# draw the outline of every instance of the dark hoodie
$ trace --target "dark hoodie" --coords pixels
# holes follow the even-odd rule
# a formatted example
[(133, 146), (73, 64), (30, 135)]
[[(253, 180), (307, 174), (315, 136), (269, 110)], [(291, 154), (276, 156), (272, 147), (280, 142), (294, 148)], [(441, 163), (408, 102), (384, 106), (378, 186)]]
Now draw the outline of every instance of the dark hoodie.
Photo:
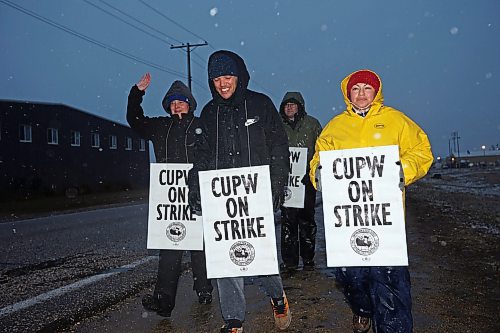
[[(175, 81), (168, 90), (162, 102), (163, 107), (170, 116), (150, 117), (144, 116), (144, 112), (141, 105), (145, 92), (138, 89), (136, 85), (132, 87), (128, 97), (127, 114), (127, 120), (132, 129), (134, 130), (145, 139), (152, 141), (157, 163), (193, 163), (195, 155), (195, 141), (197, 137), (196, 132), (200, 132), (199, 118), (195, 117), (193, 113), (196, 108), (197, 104), (194, 97), (187, 86), (180, 81)], [(188, 113), (183, 115), (182, 120), (177, 116), (172, 116), (168, 101), (168, 97), (177, 94), (188, 97), (190, 107)]]
[[(290, 147), (304, 147), (308, 148), (307, 171), (309, 168), (309, 162), (313, 157), (315, 149), (315, 143), (322, 130), (321, 125), (317, 119), (308, 115), (305, 109), (305, 102), (300, 92), (287, 92), (284, 97), (280, 105), (280, 113), (288, 139)], [(289, 120), (284, 111), (284, 107), (288, 102), (292, 102), (298, 104), (298, 111), (293, 121)]]
[(289, 170), (288, 141), (276, 108), (270, 98), (263, 94), (247, 89), (250, 77), (243, 59), (235, 53), (228, 51), (217, 51), (209, 57), (209, 68), (215, 56), (221, 53), (233, 59), (237, 65), (238, 83), (234, 94), (227, 100), (223, 99), (216, 91), (213, 81), (209, 79), (209, 85), (213, 99), (206, 104), (201, 113), (200, 118), (205, 128), (203, 137), (204, 141), (203, 151), (204, 157), (196, 160), (194, 171), (265, 165), (269, 165), (272, 185), (277, 189), (284, 186)]

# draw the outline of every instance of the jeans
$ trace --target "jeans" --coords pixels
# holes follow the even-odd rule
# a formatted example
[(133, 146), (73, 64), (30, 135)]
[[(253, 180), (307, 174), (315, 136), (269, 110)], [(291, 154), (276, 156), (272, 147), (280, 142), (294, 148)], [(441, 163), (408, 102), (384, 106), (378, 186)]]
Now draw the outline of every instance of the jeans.
[[(237, 277), (235, 278), (221, 278), (217, 279), (220, 304), (223, 319), (226, 323), (231, 319), (235, 319), (244, 322), (246, 310), (246, 302), (244, 292), (244, 277)], [(261, 276), (260, 279), (267, 294), (272, 298), (278, 298), (282, 297), (284, 292), (281, 277), (278, 275), (271, 275), (267, 276)]]

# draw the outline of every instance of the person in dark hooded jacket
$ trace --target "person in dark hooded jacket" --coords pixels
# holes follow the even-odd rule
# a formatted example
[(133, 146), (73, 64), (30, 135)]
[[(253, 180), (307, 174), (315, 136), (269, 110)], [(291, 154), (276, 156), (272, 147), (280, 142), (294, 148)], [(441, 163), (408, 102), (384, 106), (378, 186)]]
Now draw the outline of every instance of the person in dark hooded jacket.
[(315, 243), (317, 228), (315, 220), (315, 207), (316, 191), (309, 179), (309, 163), (314, 154), (314, 148), (316, 140), (321, 132), (322, 128), (318, 120), (306, 113), (304, 100), (300, 92), (287, 92), (284, 97), (280, 105), (280, 113), (288, 139), (290, 147), (300, 147), (307, 148), (307, 167), (302, 182), (305, 186), (305, 191), (304, 204), (303, 208), (281, 207), (281, 255), (283, 262), (280, 267), (281, 271), (288, 274), (293, 273), (297, 268), (301, 256), (304, 270), (314, 270)]
[[(243, 59), (235, 53), (228, 51), (217, 51), (210, 56), (208, 64), (209, 85), (213, 99), (206, 104), (201, 113), (200, 118), (204, 127), (203, 136), (203, 146), (199, 149), (200, 157), (196, 159), (194, 166), (189, 175), (189, 203), (191, 208), (201, 211), (198, 178), (197, 171), (265, 165), (269, 165), (274, 209), (278, 210), (284, 199), (284, 187), (289, 171), (289, 160), (288, 141), (277, 111), (271, 99), (263, 94), (247, 89), (250, 77)], [(221, 311), (225, 324), (220, 332), (243, 332), (242, 324), (245, 320), (246, 304), (244, 293), (244, 277), (217, 279)], [(290, 325), (291, 316), (280, 275), (261, 276), (263, 285), (271, 299), (275, 323), (278, 329), (284, 330)]]
[[(151, 81), (150, 73), (146, 73), (137, 84), (132, 87), (128, 97), (127, 114), (127, 120), (131, 127), (145, 139), (152, 141), (157, 163), (193, 163), (195, 156), (195, 143), (200, 126), (199, 119), (192, 114), (196, 108), (197, 104), (189, 88), (180, 81), (175, 81), (168, 90), (162, 102), (162, 106), (170, 116), (150, 117), (145, 116), (141, 105), (145, 92)], [(162, 316), (169, 317), (174, 307), (179, 277), (181, 272), (181, 260), (183, 251), (173, 250), (160, 250), (157, 280), (153, 295), (145, 295), (142, 301), (143, 305), (147, 310), (156, 312)], [(193, 289), (197, 292), (199, 303), (208, 304), (212, 301), (211, 293), (213, 289), (211, 281), (207, 279), (205, 255), (205, 251), (190, 251), (194, 283)]]

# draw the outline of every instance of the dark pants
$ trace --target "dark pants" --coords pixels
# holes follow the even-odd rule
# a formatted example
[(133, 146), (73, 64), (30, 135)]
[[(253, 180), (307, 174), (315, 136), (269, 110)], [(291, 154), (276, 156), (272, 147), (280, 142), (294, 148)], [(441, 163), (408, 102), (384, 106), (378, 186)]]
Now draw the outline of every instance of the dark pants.
[(284, 264), (291, 267), (298, 266), (300, 256), (304, 262), (313, 260), (315, 253), (315, 244), (317, 229), (315, 218), (315, 210), (316, 190), (308, 180), (305, 187), (305, 193), (304, 208), (293, 208), (281, 207), (281, 256)]
[[(179, 277), (182, 272), (181, 262), (182, 256), (184, 251), (176, 250), (160, 250), (157, 280), (154, 292), (154, 296), (161, 292), (168, 298), (167, 304), (170, 303), (170, 309), (163, 309), (170, 312), (175, 306), (175, 301)], [(190, 251), (191, 255), (191, 262), (194, 284), (193, 289), (197, 292), (207, 291), (211, 292), (213, 288), (210, 280), (207, 279), (205, 255), (205, 251)]]
[(365, 317), (370, 317), (373, 321), (373, 328), (375, 333), (408, 333), (412, 332), (413, 326), (413, 321), (411, 311), (412, 304), (411, 297), (411, 286), (409, 273), (407, 266), (398, 266), (396, 267), (357, 267), (337, 268), (335, 272), (336, 278), (344, 287), (344, 294), (354, 314)]

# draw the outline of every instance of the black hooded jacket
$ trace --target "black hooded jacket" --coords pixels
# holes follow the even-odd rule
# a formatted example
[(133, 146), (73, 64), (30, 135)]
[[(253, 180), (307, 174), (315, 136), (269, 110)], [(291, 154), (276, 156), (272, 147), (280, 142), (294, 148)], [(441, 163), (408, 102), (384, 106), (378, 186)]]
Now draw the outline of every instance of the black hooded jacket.
[[(200, 149), (203, 157), (196, 160), (193, 171), (232, 168), (263, 165), (270, 165), (270, 174), (273, 191), (284, 187), (289, 171), (289, 161), (288, 140), (278, 113), (271, 99), (264, 94), (252, 91), (247, 88), (250, 77), (243, 59), (233, 52), (227, 51), (218, 51), (210, 56), (209, 63), (217, 53), (224, 53), (236, 62), (238, 69), (238, 85), (232, 97), (226, 100), (221, 97), (216, 90), (213, 82), (209, 78), (209, 85), (213, 99), (206, 104), (201, 112), (200, 119), (204, 127), (203, 136), (204, 146)], [(190, 190), (192, 185), (194, 178), (190, 176)]]
[(195, 143), (198, 137), (196, 133), (201, 131), (199, 118), (195, 117), (193, 113), (197, 105), (195, 100), (188, 87), (180, 81), (175, 81), (167, 92), (163, 100), (162, 104), (166, 112), (171, 115), (170, 106), (168, 102), (168, 97), (175, 94), (179, 94), (188, 97), (190, 106), (188, 113), (183, 115), (182, 120), (177, 116), (170, 116), (150, 117), (144, 116), (144, 112), (141, 105), (145, 91), (140, 91), (136, 85), (132, 87), (128, 97), (127, 114), (127, 120), (132, 129), (133, 129), (146, 140), (151, 140), (153, 144), (156, 160), (159, 163), (193, 163), (195, 158)]

